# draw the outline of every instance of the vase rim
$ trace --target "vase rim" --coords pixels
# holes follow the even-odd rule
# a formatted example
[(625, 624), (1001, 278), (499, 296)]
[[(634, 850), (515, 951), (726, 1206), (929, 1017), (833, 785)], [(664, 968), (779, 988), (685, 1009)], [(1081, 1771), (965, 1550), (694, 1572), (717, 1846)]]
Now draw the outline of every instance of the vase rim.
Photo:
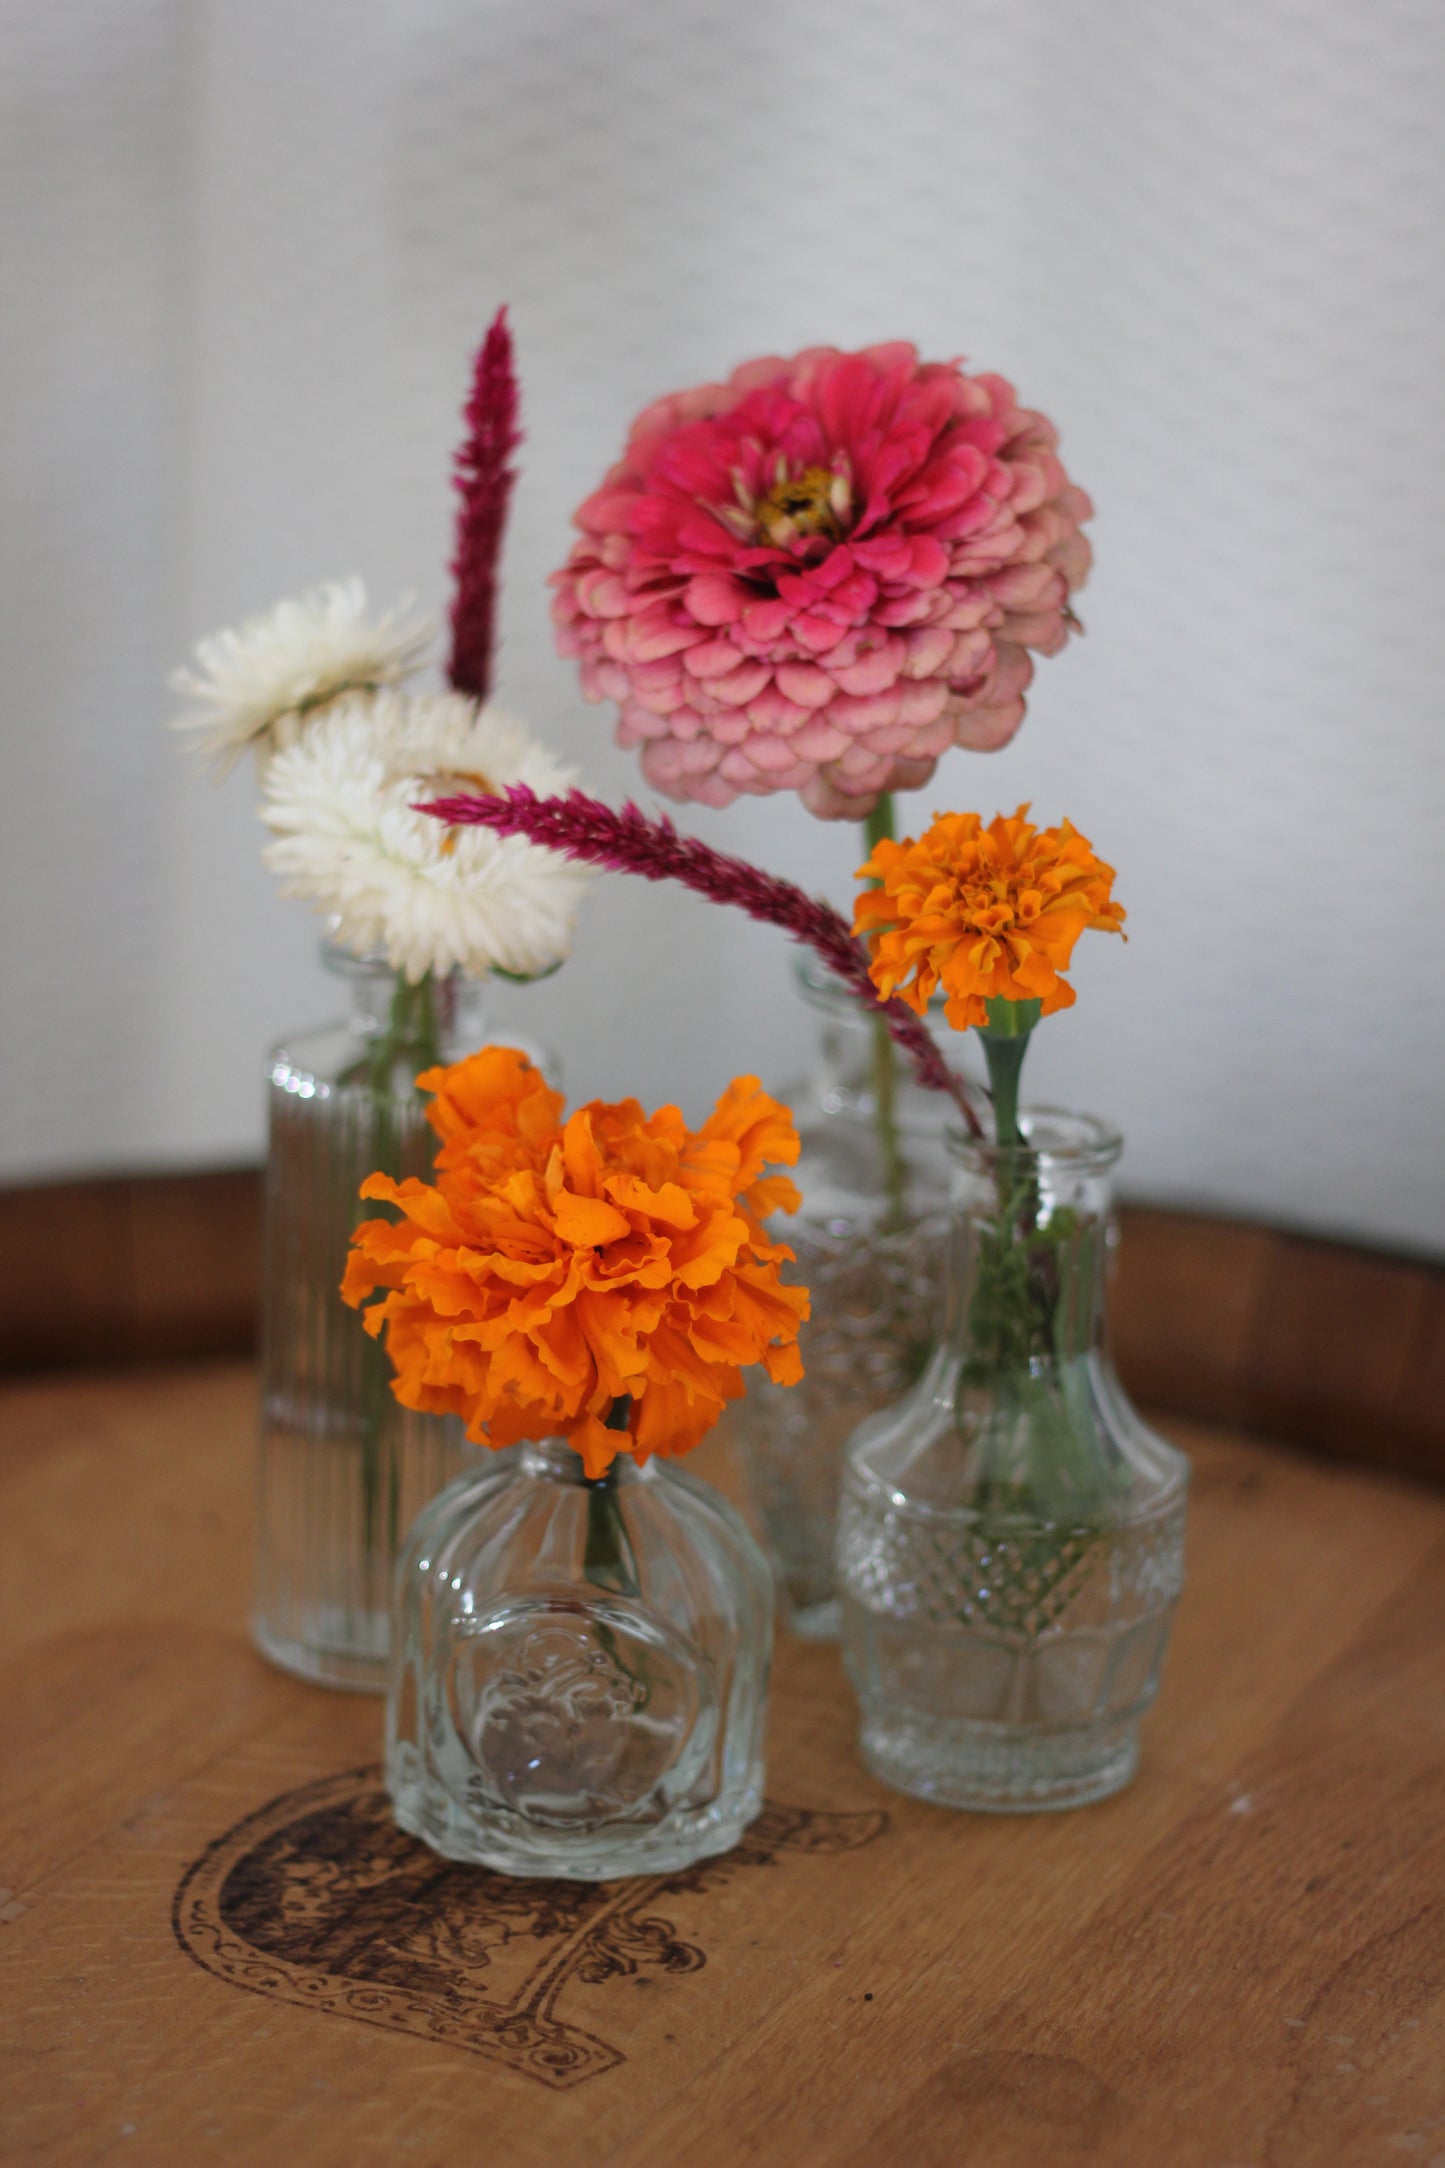
[[(588, 1482), (580, 1452), (566, 1437), (554, 1435), (536, 1440), (525, 1441), (521, 1448), (521, 1464), (524, 1474), (580, 1486)], [(643, 1476), (648, 1470), (638, 1464), (630, 1452), (618, 1452), (609, 1470), (623, 1484)]]
[[(384, 950), (375, 948), (362, 953), (348, 949), (336, 939), (329, 929), (322, 937), (319, 946), (320, 959), (324, 968), (334, 975), (354, 980), (375, 981), (401, 979), (405, 974), (392, 963)], [(434, 983), (479, 987), (483, 982), (453, 970)]]
[(1040, 1160), (1082, 1173), (1103, 1173), (1114, 1167), (1123, 1150), (1123, 1135), (1112, 1125), (1098, 1117), (1075, 1109), (1045, 1103), (1023, 1106), (1019, 1112), (1019, 1124), (1025, 1140), (1022, 1145), (999, 1146), (990, 1137), (977, 1138), (952, 1125), (945, 1133), (950, 1155), (973, 1170), (990, 1171), (999, 1163), (1022, 1153), (1035, 1162)]

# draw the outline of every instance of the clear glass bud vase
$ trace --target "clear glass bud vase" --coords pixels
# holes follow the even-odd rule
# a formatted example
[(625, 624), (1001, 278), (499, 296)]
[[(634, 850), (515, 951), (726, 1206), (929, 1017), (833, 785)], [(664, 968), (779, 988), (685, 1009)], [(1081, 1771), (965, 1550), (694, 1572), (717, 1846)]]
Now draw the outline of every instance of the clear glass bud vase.
[(397, 1573), (386, 1779), (398, 1824), (446, 1856), (514, 1875), (598, 1880), (675, 1870), (731, 1847), (760, 1811), (773, 1597), (767, 1565), (740, 1516), (714, 1491), (673, 1462), (619, 1457), (605, 1478), (591, 1483), (568, 1444), (555, 1439), (493, 1456), (446, 1487), (410, 1532)]
[(480, 988), (456, 977), (411, 987), (380, 960), (358, 959), (328, 944), (322, 959), (349, 987), (352, 1011), (341, 1024), (284, 1042), (268, 1059), (269, 1140), (265, 1200), (258, 1564), (253, 1635), (263, 1653), (290, 1672), (332, 1686), (384, 1690), (388, 1649), (390, 1583), (397, 1541), (425, 1502), (471, 1457), (459, 1423), (403, 1410), (392, 1397), (388, 1360), (339, 1293), (352, 1229), (381, 1208), (359, 1199), (360, 1183), (373, 1171), (426, 1177), (435, 1141), (413, 1078), (427, 1064), (455, 1059), (487, 1042), (487, 1018)]
[(794, 1175), (804, 1198), (798, 1214), (778, 1217), (775, 1231), (797, 1254), (783, 1275), (811, 1289), (811, 1318), (798, 1335), (805, 1377), (790, 1389), (774, 1385), (761, 1370), (750, 1371), (746, 1397), (727, 1417), (727, 1434), (743, 1451), (751, 1492), (774, 1568), (783, 1619), (792, 1631), (813, 1639), (837, 1638), (839, 1617), (834, 1578), (834, 1539), (843, 1446), (862, 1416), (896, 1401), (919, 1374), (936, 1339), (943, 1281), (949, 1174), (945, 1129), (957, 1111), (939, 1095), (921, 1090), (876, 1018), (813, 959), (803, 959), (795, 977), (819, 1024), (818, 1059), (809, 1079), (778, 1094), (793, 1110), (803, 1147)]
[(1137, 1766), (1139, 1721), (1153, 1699), (1182, 1574), (1188, 1465), (1183, 1456), (1144, 1425), (1121, 1390), (1105, 1349), (1105, 1300), (1114, 1234), (1109, 1187), (1121, 1140), (1093, 1119), (1039, 1108), (1022, 1117), (1023, 1144), (1005, 1149), (953, 1138), (957, 1168), (947, 1327), (930, 1364), (909, 1394), (860, 1426), (847, 1447), (837, 1544), (847, 1666), (861, 1705), (860, 1751), (874, 1773), (900, 1790), (952, 1807), (994, 1810), (1066, 1808), (1104, 1797), (1128, 1783)]

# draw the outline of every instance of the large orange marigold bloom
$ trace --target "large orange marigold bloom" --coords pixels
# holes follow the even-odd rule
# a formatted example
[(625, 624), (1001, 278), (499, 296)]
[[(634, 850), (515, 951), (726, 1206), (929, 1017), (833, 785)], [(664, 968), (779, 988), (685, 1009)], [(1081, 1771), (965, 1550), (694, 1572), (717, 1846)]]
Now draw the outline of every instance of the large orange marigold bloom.
[(1045, 1016), (1073, 1004), (1076, 994), (1063, 977), (1079, 934), (1090, 928), (1119, 933), (1126, 913), (1110, 894), (1115, 870), (1096, 857), (1088, 841), (1066, 819), (1060, 827), (1039, 830), (1029, 823), (1026, 803), (1011, 818), (999, 814), (986, 828), (977, 814), (941, 814), (918, 841), (880, 841), (858, 875), (878, 884), (859, 895), (853, 928), (872, 946), (871, 977), (882, 999), (895, 995), (923, 1016), (936, 989), (944, 989), (946, 1019), (957, 1029), (986, 1024), (989, 1000), (1041, 1000)]
[[(441, 1142), (433, 1183), (369, 1176), (360, 1194), (397, 1206), (401, 1220), (373, 1219), (357, 1227), (342, 1293), (354, 1307), (385, 1291), (364, 1313), (368, 1332), (386, 1335), (397, 1397), (407, 1408), (463, 1416), (472, 1441), (497, 1447), (556, 1434), (571, 1439), (592, 1478), (603, 1474), (617, 1453), (678, 1455), (694, 1447), (742, 1388), (740, 1368), (761, 1361), (777, 1383), (792, 1383), (802, 1374), (795, 1336), (808, 1311), (807, 1290), (781, 1284), (777, 1268), (794, 1253), (765, 1235), (762, 1219), (801, 1200), (789, 1178), (764, 1175), (764, 1163), (796, 1161), (800, 1146), (790, 1113), (749, 1077), (736, 1078), (696, 1133), (670, 1105), (648, 1116), (636, 1100), (588, 1103), (564, 1120), (564, 1102), (520, 1052), (492, 1046), (457, 1064), (424, 1072), (417, 1083), (436, 1096), (427, 1114)], [(626, 1430), (606, 1428), (606, 1418), (623, 1398), (629, 1403)]]

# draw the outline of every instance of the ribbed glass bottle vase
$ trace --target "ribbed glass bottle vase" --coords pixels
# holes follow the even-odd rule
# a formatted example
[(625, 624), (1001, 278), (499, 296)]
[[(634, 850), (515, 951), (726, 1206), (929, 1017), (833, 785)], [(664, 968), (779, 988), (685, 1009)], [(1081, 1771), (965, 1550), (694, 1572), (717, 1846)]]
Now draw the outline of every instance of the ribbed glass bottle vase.
[(386, 1681), (391, 1576), (397, 1543), (419, 1511), (472, 1456), (457, 1421), (405, 1411), (392, 1396), (387, 1358), (338, 1294), (352, 1229), (382, 1208), (359, 1200), (359, 1185), (373, 1171), (425, 1177), (435, 1143), (413, 1078), (428, 1063), (455, 1059), (487, 1042), (488, 1033), (479, 990), (456, 980), (410, 988), (385, 965), (326, 949), (325, 962), (350, 983), (354, 1006), (346, 1022), (275, 1048), (268, 1065), (269, 1133), (264, 1240), (263, 1373), (255, 1640), (265, 1655), (290, 1672), (332, 1686), (381, 1691)]

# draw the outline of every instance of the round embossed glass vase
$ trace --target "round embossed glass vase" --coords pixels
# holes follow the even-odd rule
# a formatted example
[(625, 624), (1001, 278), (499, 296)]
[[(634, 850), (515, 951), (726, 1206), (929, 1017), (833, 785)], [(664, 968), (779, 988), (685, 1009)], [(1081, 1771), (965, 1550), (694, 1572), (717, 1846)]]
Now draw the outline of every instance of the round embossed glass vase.
[(862, 1423), (847, 1447), (837, 1540), (846, 1661), (861, 1707), (860, 1749), (871, 1770), (898, 1789), (945, 1805), (986, 1810), (1062, 1809), (1102, 1798), (1127, 1784), (1137, 1767), (1139, 1721), (1153, 1699), (1182, 1573), (1188, 1466), (1183, 1456), (1143, 1424), (1122, 1391), (1105, 1350), (1105, 1306), (1113, 1227), (1109, 1194), (1120, 1138), (1092, 1119), (1039, 1108), (1022, 1117), (1023, 1144), (1008, 1148), (953, 1139), (958, 1166), (947, 1329), (924, 1375), (896, 1406)]
[(386, 1777), (398, 1824), (446, 1856), (516, 1875), (597, 1880), (675, 1870), (732, 1847), (763, 1806), (763, 1734), (771, 1647), (772, 1593), (767, 1564), (737, 1512), (676, 1462), (619, 1456), (603, 1479), (589, 1482), (573, 1448), (553, 1439), (487, 1458), (437, 1496), (410, 1533), (397, 1568)]
[(391, 1578), (398, 1538), (430, 1497), (472, 1456), (458, 1422), (404, 1410), (393, 1397), (387, 1357), (338, 1294), (352, 1229), (378, 1209), (359, 1199), (360, 1184), (373, 1171), (425, 1177), (435, 1141), (413, 1078), (432, 1062), (452, 1060), (486, 1042), (487, 1020), (481, 988), (459, 976), (411, 987), (380, 959), (359, 959), (327, 943), (322, 961), (348, 984), (352, 1008), (343, 1022), (277, 1046), (267, 1061), (269, 1138), (265, 1198), (261, 1438), (254, 1638), (264, 1654), (287, 1670), (323, 1684), (379, 1691), (385, 1687)]
[(942, 1287), (949, 1166), (944, 1132), (954, 1109), (938, 1095), (918, 1088), (879, 1023), (846, 988), (811, 959), (802, 960), (795, 977), (819, 1024), (818, 1062), (808, 1080), (779, 1094), (792, 1107), (803, 1147), (794, 1174), (804, 1198), (799, 1213), (777, 1223), (779, 1236), (796, 1252), (797, 1264), (784, 1272), (811, 1289), (811, 1319), (798, 1333), (805, 1377), (789, 1389), (774, 1384), (759, 1370), (750, 1371), (746, 1396), (725, 1418), (727, 1436), (742, 1448), (752, 1497), (773, 1564), (784, 1621), (808, 1638), (837, 1638), (839, 1617), (834, 1578), (834, 1538), (843, 1446), (862, 1415), (895, 1402), (921, 1371), (935, 1340)]

